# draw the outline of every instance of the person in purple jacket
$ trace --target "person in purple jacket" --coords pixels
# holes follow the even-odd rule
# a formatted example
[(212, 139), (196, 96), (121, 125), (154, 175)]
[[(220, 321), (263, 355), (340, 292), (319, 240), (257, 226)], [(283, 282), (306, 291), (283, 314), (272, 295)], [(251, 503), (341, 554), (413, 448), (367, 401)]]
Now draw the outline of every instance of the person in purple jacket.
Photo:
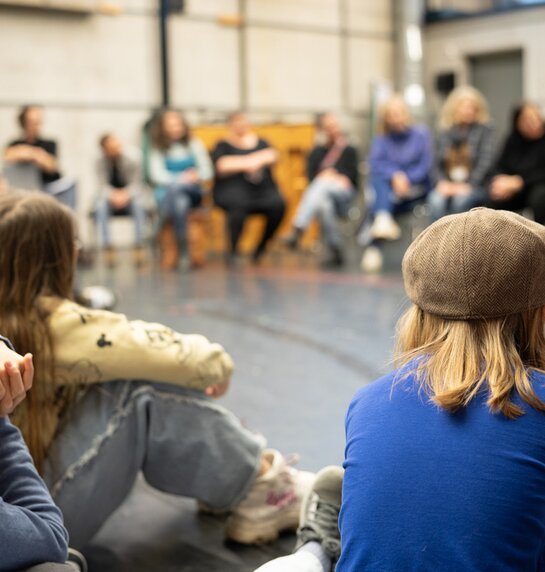
[(382, 256), (378, 241), (399, 239), (401, 232), (394, 218), (396, 214), (424, 197), (430, 189), (430, 174), (432, 167), (432, 144), (430, 135), (426, 127), (414, 125), (410, 110), (401, 95), (395, 95), (386, 102), (381, 111), (379, 129), (381, 133), (373, 141), (369, 158), (371, 174), (371, 185), (374, 192), (372, 203), (370, 207), (372, 222), (368, 235), (370, 244), (363, 254), (362, 265), (363, 269), (370, 272), (379, 270), (382, 266)]

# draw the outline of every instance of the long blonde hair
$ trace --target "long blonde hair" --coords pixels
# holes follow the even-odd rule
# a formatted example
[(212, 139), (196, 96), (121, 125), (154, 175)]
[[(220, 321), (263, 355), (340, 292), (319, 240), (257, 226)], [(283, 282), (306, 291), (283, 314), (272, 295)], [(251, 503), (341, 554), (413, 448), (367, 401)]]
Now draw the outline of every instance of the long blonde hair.
[(545, 338), (542, 308), (536, 309), (502, 318), (482, 320), (449, 320), (428, 313), (413, 305), (398, 322), (396, 363), (406, 374), (415, 374), (422, 387), (428, 392), (433, 402), (449, 412), (455, 412), (465, 407), (481, 392), (487, 391), (487, 404), (492, 412), (503, 414), (511, 420), (524, 414), (524, 410), (513, 401), (514, 392), (518, 393), (522, 400), (539, 411), (545, 411), (545, 403), (536, 395), (530, 380), (530, 370), (545, 371)]
[(21, 430), (38, 469), (41, 470), (52, 437), (57, 424), (60, 403), (64, 397), (55, 384), (55, 367), (53, 337), (48, 322), (49, 313), (39, 301), (45, 295), (61, 298), (71, 298), (75, 258), (75, 222), (71, 212), (44, 193), (18, 192), (9, 192), (0, 196), (0, 332), (11, 340), (20, 353), (30, 352), (34, 355), (35, 371), (34, 384), (26, 399), (16, 410), (11, 419)]
[(480, 91), (471, 86), (460, 86), (452, 91), (447, 98), (442, 107), (438, 126), (442, 129), (449, 129), (456, 124), (455, 117), (457, 109), (461, 101), (465, 99), (469, 99), (473, 101), (477, 108), (477, 117), (476, 122), (480, 124), (487, 124), (490, 120), (490, 116), (487, 101)]

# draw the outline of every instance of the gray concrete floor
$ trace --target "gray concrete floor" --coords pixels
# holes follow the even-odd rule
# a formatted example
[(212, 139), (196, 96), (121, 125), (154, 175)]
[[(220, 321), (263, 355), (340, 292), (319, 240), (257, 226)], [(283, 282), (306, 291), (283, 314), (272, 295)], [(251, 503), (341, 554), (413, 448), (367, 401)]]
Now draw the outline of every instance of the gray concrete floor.
[[(269, 445), (285, 453), (297, 453), (301, 455), (300, 468), (316, 470), (325, 465), (342, 462), (344, 445), (344, 415), (351, 398), (360, 387), (387, 370), (392, 353), (394, 324), (406, 304), (399, 272), (394, 271), (383, 277), (365, 277), (357, 269), (355, 254), (348, 269), (341, 272), (321, 272), (313, 258), (306, 256), (270, 258), (259, 268), (246, 267), (235, 271), (226, 271), (218, 261), (196, 272), (165, 274), (151, 266), (141, 270), (133, 269), (128, 252), (117, 268), (110, 270), (98, 265), (93, 269), (80, 272), (80, 284), (101, 284), (111, 287), (119, 296), (118, 310), (134, 318), (164, 323), (181, 332), (197, 332), (223, 344), (234, 357), (237, 366), (230, 393), (220, 401), (236, 413), (246, 425), (266, 435)], [(141, 482), (122, 508), (109, 521), (86, 552), (93, 572), (143, 571), (249, 572), (270, 558), (290, 552), (295, 536), (289, 535), (266, 547), (244, 547), (224, 542), (222, 519), (198, 514), (194, 501), (170, 497), (153, 490)]]

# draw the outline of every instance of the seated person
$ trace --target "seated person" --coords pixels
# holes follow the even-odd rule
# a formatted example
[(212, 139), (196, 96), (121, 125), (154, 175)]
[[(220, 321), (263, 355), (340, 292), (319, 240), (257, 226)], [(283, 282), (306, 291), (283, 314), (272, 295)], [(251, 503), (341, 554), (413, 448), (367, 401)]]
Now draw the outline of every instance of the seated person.
[(402, 233), (394, 218), (395, 214), (405, 210), (416, 202), (426, 196), (430, 188), (430, 178), (433, 159), (431, 137), (426, 127), (414, 125), (409, 108), (401, 96), (395, 95), (381, 108), (379, 129), (382, 133), (373, 140), (369, 158), (371, 183), (374, 195), (370, 208), (372, 224), (368, 233), (371, 244), (366, 248), (361, 266), (367, 271), (378, 271), (382, 266), (382, 257), (379, 240), (397, 240)]
[(324, 138), (324, 142), (314, 147), (309, 156), (307, 171), (310, 184), (303, 196), (294, 218), (292, 232), (287, 241), (287, 246), (293, 249), (297, 247), (304, 232), (314, 218), (319, 218), (324, 240), (330, 252), (330, 256), (324, 262), (325, 266), (335, 267), (343, 265), (342, 238), (338, 228), (337, 217), (346, 215), (358, 187), (358, 160), (356, 148), (348, 143), (336, 116), (331, 113), (325, 113), (318, 118), (320, 134)]
[(149, 175), (152, 182), (159, 215), (159, 238), (162, 254), (161, 266), (165, 270), (172, 270), (177, 267), (180, 256), (186, 260), (188, 248), (187, 237), (187, 225), (189, 210), (201, 205), (203, 194), (203, 185), (213, 178), (213, 170), (209, 155), (201, 141), (192, 136), (189, 124), (180, 112), (168, 109), (161, 112), (155, 121), (153, 141), (149, 159)]
[(526, 102), (514, 111), (512, 131), (506, 140), (494, 170), (495, 174), (489, 188), (489, 206), (493, 208), (515, 211), (530, 208), (535, 221), (545, 225), (545, 127), (543, 118), (538, 107)]
[(265, 252), (267, 244), (274, 235), (284, 217), (285, 205), (270, 168), (278, 161), (278, 154), (264, 139), (260, 139), (252, 130), (246, 114), (237, 111), (228, 117), (229, 137), (217, 144), (212, 154), (216, 172), (213, 194), (215, 204), (226, 212), (230, 239), (230, 249), (226, 259), (228, 264), (234, 262), (238, 253), (238, 245), (247, 216), (260, 213), (266, 217), (266, 225), (263, 235), (252, 256), (253, 262), (257, 263)]
[(302, 497), (309, 490), (315, 475), (293, 469), (278, 451), (263, 448), (263, 438), (244, 428), (236, 416), (211, 400), (227, 392), (234, 363), (222, 347), (199, 335), (182, 335), (163, 325), (129, 320), (123, 315), (81, 307), (71, 300), (75, 252), (75, 224), (69, 210), (41, 193), (9, 193), (0, 197), (0, 240), (3, 250), (0, 266), (0, 325), (15, 343), (36, 355), (36, 379), (26, 402), (17, 411), (13, 421), (21, 428), (35, 461), (63, 515), (73, 545), (77, 548), (87, 544), (108, 518), (127, 498), (140, 471), (150, 486), (167, 493), (196, 499), (213, 508), (233, 510), (226, 524), (226, 536), (241, 543), (264, 542), (276, 538), (280, 530), (297, 528)]
[(340, 517), (341, 555), (336, 572), (417, 570), (423, 572), (497, 571), (512, 572), (542, 570), (545, 559), (545, 358), (545, 228), (514, 213), (478, 208), (466, 213), (442, 218), (419, 235), (406, 252), (403, 263), (405, 290), (413, 304), (398, 324), (398, 369), (361, 389), (350, 405), (346, 420), (345, 469)]
[(145, 252), (143, 246), (143, 236), (145, 220), (145, 211), (142, 201), (142, 179), (139, 160), (125, 151), (119, 138), (111, 132), (101, 137), (100, 144), (102, 154), (97, 163), (97, 172), (100, 189), (96, 205), (96, 219), (101, 239), (101, 244), (104, 249), (108, 265), (115, 265), (115, 252), (111, 245), (109, 230), (109, 219), (112, 215), (121, 214), (129, 214), (134, 218), (135, 230), (134, 260), (137, 267), (145, 263)]
[[(63, 572), (75, 569), (62, 565), (66, 560), (68, 536), (63, 524), (62, 514), (54, 504), (43, 482), (37, 473), (20, 433), (10, 422), (8, 416), (23, 401), (33, 382), (33, 368), (32, 357), (29, 353), (23, 357), (13, 351), (10, 343), (4, 338), (0, 338), (0, 543), (2, 547), (0, 553), (0, 569), (4, 571), (18, 571), (25, 568), (47, 562), (59, 564), (51, 564), (46, 568), (54, 572)], [(42, 566), (37, 566), (36, 571), (41, 570)]]
[(490, 123), (487, 103), (480, 92), (469, 86), (462, 86), (454, 90), (448, 97), (442, 109), (435, 159), (435, 188), (429, 196), (430, 217), (432, 222), (447, 214), (460, 213), (485, 203), (487, 178), (494, 159), (494, 131)]
[(9, 143), (4, 152), (4, 162), (11, 163), (32, 164), (38, 169), (42, 183), (42, 190), (52, 195), (71, 208), (75, 208), (75, 183), (70, 178), (60, 176), (58, 162), (58, 149), (57, 144), (54, 140), (44, 139), (41, 135), (43, 116), (42, 107), (30, 105), (22, 108), (17, 117), (18, 123), (22, 131), (22, 137)]
[(296, 546), (293, 554), (289, 556), (278, 558), (260, 567), (256, 572), (333, 572), (340, 555), (340, 535), (338, 525), (339, 512), (341, 507), (343, 476), (343, 468), (334, 466), (323, 468), (317, 475), (313, 487), (304, 500), (300, 525), (297, 534)]

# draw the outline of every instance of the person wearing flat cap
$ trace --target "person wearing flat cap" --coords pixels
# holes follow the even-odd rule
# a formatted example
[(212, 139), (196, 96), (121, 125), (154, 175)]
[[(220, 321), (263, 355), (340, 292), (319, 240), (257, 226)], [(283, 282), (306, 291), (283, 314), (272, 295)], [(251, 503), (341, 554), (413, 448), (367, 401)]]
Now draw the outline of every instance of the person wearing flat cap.
[(406, 292), (412, 304), (397, 325), (397, 370), (363, 388), (352, 401), (346, 419), (345, 471), (340, 523), (342, 549), (336, 572), (411, 571), (426, 572), (545, 571), (545, 228), (514, 213), (480, 208), (442, 218), (420, 234), (404, 255), (403, 274)]

